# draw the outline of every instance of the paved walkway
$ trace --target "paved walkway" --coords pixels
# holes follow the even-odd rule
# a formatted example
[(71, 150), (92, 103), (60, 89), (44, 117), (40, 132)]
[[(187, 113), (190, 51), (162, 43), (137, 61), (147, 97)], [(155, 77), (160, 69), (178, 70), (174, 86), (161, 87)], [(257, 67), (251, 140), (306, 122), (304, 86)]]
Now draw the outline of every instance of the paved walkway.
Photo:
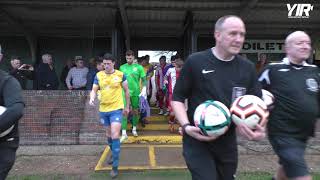
[[(94, 171), (100, 171), (109, 170), (112, 168), (105, 162), (110, 154), (109, 147), (104, 145), (61, 145), (59, 146), (21, 146), (18, 151), (17, 161), (10, 174), (72, 174), (91, 173)], [(121, 144), (121, 151), (119, 169), (127, 171), (134, 170), (147, 170), (170, 169), (185, 169), (186, 165), (182, 156), (181, 136), (176, 133), (169, 133), (168, 129), (167, 118), (164, 116), (154, 115), (147, 119), (151, 122), (145, 128), (139, 127), (139, 137), (134, 137), (130, 136), (130, 132), (128, 131), (129, 138)], [(238, 171), (256, 171), (273, 172), (277, 167), (277, 160), (267, 140), (260, 142), (255, 142), (239, 139), (239, 160)], [(308, 163), (311, 171), (320, 173), (320, 148), (309, 142), (310, 145), (307, 150), (308, 155), (305, 157)], [(157, 109), (153, 108), (151, 113), (156, 114)]]

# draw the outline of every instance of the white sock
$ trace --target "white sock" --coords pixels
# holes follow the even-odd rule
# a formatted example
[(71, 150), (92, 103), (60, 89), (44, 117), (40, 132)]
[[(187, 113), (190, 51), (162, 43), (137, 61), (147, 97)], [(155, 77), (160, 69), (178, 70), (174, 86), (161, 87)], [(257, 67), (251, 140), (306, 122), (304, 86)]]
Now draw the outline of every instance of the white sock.
[(126, 130), (122, 130), (122, 135), (127, 135), (126, 132)]
[(136, 126), (133, 126), (132, 131), (136, 131)]

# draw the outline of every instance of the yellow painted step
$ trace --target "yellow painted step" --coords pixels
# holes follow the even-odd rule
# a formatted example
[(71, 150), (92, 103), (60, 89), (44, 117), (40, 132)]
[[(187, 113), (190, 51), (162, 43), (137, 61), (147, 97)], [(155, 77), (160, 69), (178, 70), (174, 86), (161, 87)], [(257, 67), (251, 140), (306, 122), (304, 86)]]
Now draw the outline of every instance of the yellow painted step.
[(167, 136), (139, 136), (135, 137), (133, 136), (129, 136), (128, 139), (125, 140), (121, 143), (126, 144), (181, 144), (182, 142), (182, 136), (178, 135), (169, 135)]
[[(168, 156), (165, 154), (166, 150), (169, 150), (169, 152), (166, 152), (171, 154), (170, 149), (170, 148), (174, 148), (179, 151), (181, 151), (182, 145), (167, 144), (163, 145), (137, 144), (133, 144), (131, 145), (121, 145), (121, 149), (129, 151), (132, 150), (131, 152), (136, 152), (138, 151), (133, 149), (137, 149), (141, 152), (141, 150), (148, 153), (144, 154), (149, 158), (143, 158), (138, 162), (141, 162), (137, 164), (135, 163), (131, 165), (121, 165), (119, 166), (119, 170), (151, 170), (168, 169), (172, 170), (173, 169), (186, 169), (186, 165), (185, 165), (184, 161), (181, 161), (182, 157), (182, 154), (181, 157), (174, 156), (175, 160), (177, 160), (177, 163), (173, 164), (169, 163), (164, 163), (158, 160), (163, 156)], [(110, 165), (106, 165), (105, 161), (110, 150), (109, 146), (106, 146), (106, 147), (101, 156), (95, 168), (95, 171), (111, 170), (112, 167)], [(128, 159), (124, 159), (124, 160), (129, 161), (132, 157)], [(160, 148), (163, 153), (159, 153)], [(136, 158), (134, 157), (133, 157), (134, 160)]]

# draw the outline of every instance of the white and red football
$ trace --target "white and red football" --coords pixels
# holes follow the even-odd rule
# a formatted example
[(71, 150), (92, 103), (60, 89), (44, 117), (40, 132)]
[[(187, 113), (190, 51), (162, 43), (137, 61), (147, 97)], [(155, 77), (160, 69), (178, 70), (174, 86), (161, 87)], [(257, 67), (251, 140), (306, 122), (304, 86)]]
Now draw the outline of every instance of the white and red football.
[(232, 104), (232, 105), (230, 109), (231, 117), (234, 123), (237, 124), (242, 123), (248, 126), (249, 128), (254, 129), (257, 124), (260, 124), (261, 126), (265, 126), (267, 119), (269, 115), (269, 111), (268, 111), (266, 103), (261, 99), (259, 97), (252, 95), (245, 95), (237, 98)]

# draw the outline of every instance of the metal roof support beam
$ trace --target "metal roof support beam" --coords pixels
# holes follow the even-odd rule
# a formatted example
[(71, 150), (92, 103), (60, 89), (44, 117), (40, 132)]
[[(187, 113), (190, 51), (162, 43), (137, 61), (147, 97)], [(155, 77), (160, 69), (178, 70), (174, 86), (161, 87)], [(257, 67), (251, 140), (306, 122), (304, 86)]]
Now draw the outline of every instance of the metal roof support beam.
[(130, 37), (129, 26), (127, 14), (125, 9), (125, 5), (123, 0), (118, 0), (118, 5), (120, 12), (122, 23), (124, 33), (125, 37), (125, 39), (126, 49), (130, 49)]
[(27, 41), (28, 41), (30, 48), (32, 62), (34, 62), (35, 63), (37, 59), (37, 39), (35, 35), (29, 30), (24, 26), (25, 25), (9, 13), (3, 9), (1, 8), (0, 7), (0, 12), (8, 21), (9, 22), (13, 24), (17, 28), (21, 30), (25, 36)]
[(184, 21), (184, 25), (182, 29), (181, 34), (180, 36), (184, 35), (187, 31), (189, 29), (193, 29), (193, 13), (191, 11), (187, 11), (186, 14)]
[(192, 53), (197, 52), (198, 51), (197, 46), (198, 34), (193, 30), (191, 33), (191, 50), (190, 48), (191, 52)]
[(194, 29), (193, 17), (193, 13), (191, 11), (187, 11), (186, 14), (183, 28), (181, 32), (183, 37), (183, 53), (184, 57), (186, 57), (190, 54), (197, 51), (197, 34)]

